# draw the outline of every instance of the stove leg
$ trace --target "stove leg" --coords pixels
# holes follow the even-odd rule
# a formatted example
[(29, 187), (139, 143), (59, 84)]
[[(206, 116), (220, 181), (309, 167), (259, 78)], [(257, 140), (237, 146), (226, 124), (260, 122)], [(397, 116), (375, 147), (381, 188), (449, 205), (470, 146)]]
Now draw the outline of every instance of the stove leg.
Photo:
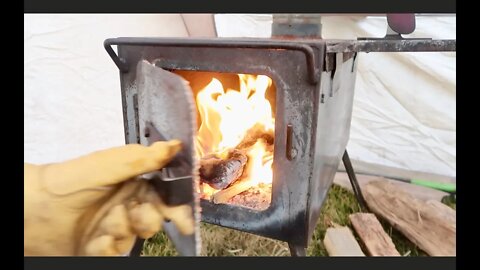
[(138, 237), (133, 247), (128, 256), (131, 257), (140, 257), (143, 247), (145, 240)]
[(342, 158), (343, 163), (348, 176), (354, 193), (357, 200), (363, 212), (368, 212), (368, 207), (366, 202), (364, 198), (359, 184), (356, 178), (355, 172), (348, 154), (346, 148)]
[(296, 245), (289, 243), (288, 244), (290, 251), (292, 257), (306, 257), (306, 248), (302, 246)]

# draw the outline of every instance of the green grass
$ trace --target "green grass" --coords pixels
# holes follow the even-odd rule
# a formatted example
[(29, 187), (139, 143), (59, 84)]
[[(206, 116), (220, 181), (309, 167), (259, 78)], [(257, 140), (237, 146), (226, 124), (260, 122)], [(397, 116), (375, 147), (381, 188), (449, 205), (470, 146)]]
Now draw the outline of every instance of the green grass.
[(456, 210), (456, 195), (452, 195), (450, 196), (446, 196), (442, 199), (442, 203), (443, 203)]
[[(283, 242), (213, 225), (207, 224), (201, 224), (202, 248), (202, 256), (290, 256), (287, 244)], [(334, 224), (351, 227), (348, 216), (353, 213), (360, 212), (360, 208), (353, 194), (338, 186), (333, 185), (322, 208), (321, 214), (319, 219), (307, 252), (307, 256), (328, 256), (322, 241), (325, 235), (326, 229)], [(144, 243), (143, 256), (176, 256), (177, 254), (169, 240), (162, 231)], [(390, 236), (401, 255), (406, 256), (426, 256), (426, 254), (418, 248), (400, 233), (394, 229), (384, 220), (380, 220), (384, 229)], [(455, 209), (455, 203), (449, 201), (445, 203)], [(356, 240), (360, 243), (359, 239)]]

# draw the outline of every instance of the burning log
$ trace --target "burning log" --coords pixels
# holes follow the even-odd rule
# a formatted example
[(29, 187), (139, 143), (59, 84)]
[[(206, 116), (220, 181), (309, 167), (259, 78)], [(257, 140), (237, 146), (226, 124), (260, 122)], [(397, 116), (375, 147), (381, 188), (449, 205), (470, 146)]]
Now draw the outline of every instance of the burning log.
[[(232, 150), (230, 150), (226, 159), (214, 154), (203, 157), (200, 162), (200, 177), (202, 182), (219, 191), (214, 194), (211, 198), (214, 203), (225, 203), (235, 196), (257, 185), (254, 181), (249, 181), (241, 180), (246, 178), (245, 173), (250, 173), (254, 166), (263, 166), (257, 162), (265, 164), (269, 162), (271, 165), (272, 154), (268, 154), (264, 156), (264, 153), (273, 153), (274, 141), (274, 137), (273, 130), (266, 131), (263, 125), (257, 124), (248, 131), (242, 141)], [(256, 156), (261, 160), (255, 161)]]
[(212, 187), (218, 190), (226, 188), (240, 178), (242, 174), (248, 158), (242, 151), (236, 150), (232, 150), (228, 155), (227, 159), (221, 159), (215, 156), (204, 157), (200, 162), (200, 177), (202, 182), (206, 183)]
[(264, 140), (266, 144), (271, 152), (273, 152), (274, 136), (273, 130), (265, 131), (260, 125), (256, 125), (252, 128), (251, 128), (245, 137), (239, 145), (237, 145), (236, 149), (246, 149), (252, 146), (259, 140)]
[(249, 189), (255, 185), (252, 181), (244, 181), (240, 182), (237, 182), (236, 184), (229, 187), (214, 194), (212, 199), (215, 204), (224, 203), (225, 203), (238, 194), (243, 192)]

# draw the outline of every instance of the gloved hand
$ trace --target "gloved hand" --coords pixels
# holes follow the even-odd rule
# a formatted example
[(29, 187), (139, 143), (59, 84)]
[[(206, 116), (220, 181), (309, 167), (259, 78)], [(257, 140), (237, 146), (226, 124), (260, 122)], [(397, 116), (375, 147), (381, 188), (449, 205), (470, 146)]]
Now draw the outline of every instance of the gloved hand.
[(60, 163), (41, 165), (24, 164), (24, 256), (96, 256), (103, 255), (112, 256), (125, 254), (130, 251), (137, 237), (148, 238), (160, 230), (164, 219), (168, 219), (175, 223), (181, 233), (190, 234), (194, 233), (194, 221), (191, 217), (191, 207), (187, 205), (167, 207), (147, 181), (138, 179), (136, 176), (157, 170), (166, 165), (181, 148), (181, 143), (175, 140), (167, 142), (157, 142), (149, 147), (132, 144), (100, 151), (75, 159)]

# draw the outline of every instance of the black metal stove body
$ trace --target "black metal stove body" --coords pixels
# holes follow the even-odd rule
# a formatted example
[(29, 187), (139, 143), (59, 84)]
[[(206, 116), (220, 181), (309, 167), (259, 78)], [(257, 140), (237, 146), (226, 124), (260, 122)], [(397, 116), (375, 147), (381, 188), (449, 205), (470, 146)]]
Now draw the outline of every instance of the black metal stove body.
[(330, 186), (348, 140), (356, 69), (356, 59), (353, 54), (338, 53), (335, 58), (335, 71), (324, 70), (326, 46), (325, 41), (320, 40), (299, 42), (277, 41), (269, 39), (240, 39), (232, 40), (214, 39), (213, 40), (120, 38), (111, 40), (107, 43), (118, 45), (118, 57), (123, 60), (121, 68), (121, 81), (126, 143), (138, 143), (143, 131), (139, 130), (139, 126), (135, 103), (136, 96), (134, 83), (135, 77), (135, 67), (138, 61), (145, 59), (164, 69), (175, 70), (208, 71), (268, 75), (276, 84), (275, 142), (274, 149), (272, 199), (270, 207), (262, 212), (242, 207), (225, 204), (214, 204), (205, 200), (201, 201), (203, 221), (284, 241), (296, 246), (306, 246), (317, 221), (322, 203)]
[[(320, 213), (320, 209), (330, 187), (349, 138), (358, 52), (363, 51), (420, 51), (455, 50), (455, 41), (445, 41), (439, 45), (430, 41), (397, 41), (393, 40), (367, 41), (339, 41), (315, 39), (278, 40), (272, 39), (178, 39), (154, 38), (117, 38), (105, 40), (105, 48), (120, 70), (122, 98), (126, 143), (139, 143), (143, 132), (139, 127), (136, 101), (135, 72), (137, 63), (144, 59), (155, 63), (159, 67), (170, 70), (206, 71), (268, 75), (276, 85), (275, 138), (274, 151), (272, 198), (269, 209), (259, 211), (228, 204), (214, 204), (205, 200), (201, 201), (202, 221), (288, 242), (292, 250), (306, 248), (311, 237)], [(112, 49), (111, 45), (117, 45), (118, 57)]]

